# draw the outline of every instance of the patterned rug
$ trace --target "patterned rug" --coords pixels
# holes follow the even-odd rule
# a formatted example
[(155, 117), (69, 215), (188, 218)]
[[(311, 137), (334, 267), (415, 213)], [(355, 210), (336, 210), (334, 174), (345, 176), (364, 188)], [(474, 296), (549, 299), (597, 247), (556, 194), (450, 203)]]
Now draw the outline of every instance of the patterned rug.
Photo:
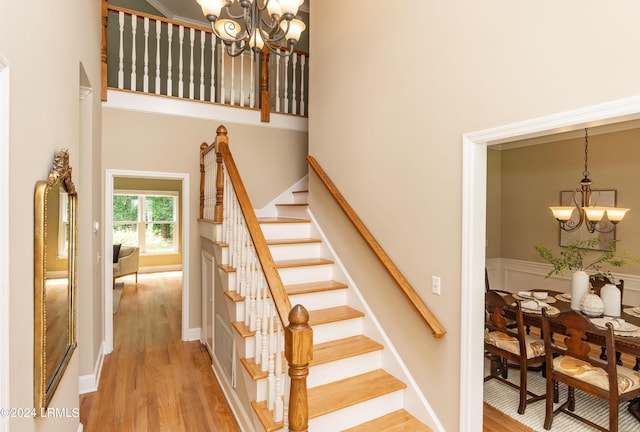
[[(494, 379), (484, 383), (484, 401), (495, 408), (536, 431), (546, 432), (543, 427), (545, 415), (545, 401), (541, 400), (527, 405), (524, 416), (517, 413), (519, 395), (518, 391)], [(608, 408), (605, 401), (591, 396), (576, 389), (576, 414), (583, 416), (597, 424), (608, 427)], [(551, 431), (593, 432), (595, 429), (563, 413), (554, 415)], [(640, 422), (627, 411), (628, 402), (619, 405), (619, 432), (625, 432), (640, 431)], [(546, 386), (545, 378), (538, 372), (528, 372), (528, 389), (537, 394), (544, 394)], [(509, 372), (509, 380), (515, 383), (519, 382), (519, 371), (512, 368)], [(566, 385), (560, 384), (560, 402), (566, 401), (567, 395)], [(485, 361), (485, 376), (488, 375), (489, 362)], [(560, 405), (555, 404), (554, 409)]]

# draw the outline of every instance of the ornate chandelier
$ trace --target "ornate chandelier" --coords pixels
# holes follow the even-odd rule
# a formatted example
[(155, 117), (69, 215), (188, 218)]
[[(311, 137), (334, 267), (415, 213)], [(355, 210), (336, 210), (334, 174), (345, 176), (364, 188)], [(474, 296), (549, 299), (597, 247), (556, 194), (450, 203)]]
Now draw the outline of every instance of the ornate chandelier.
[[(617, 223), (621, 221), (629, 209), (624, 208), (597, 206), (597, 202), (600, 194), (600, 190), (591, 189), (591, 180), (589, 179), (588, 160), (588, 131), (585, 127), (584, 162), (583, 178), (580, 182), (580, 188), (576, 188), (573, 192), (573, 201), (576, 206), (564, 206), (550, 207), (556, 220), (558, 220), (561, 229), (568, 232), (574, 231), (584, 224), (590, 233), (599, 232), (603, 233), (613, 231)], [(612, 226), (610, 227), (602, 223), (605, 213)], [(578, 222), (571, 219), (575, 209), (579, 215)]]
[(195, 0), (201, 7), (204, 15), (210, 23), (213, 33), (225, 43), (227, 53), (231, 56), (237, 56), (249, 48), (258, 52), (265, 46), (272, 52), (282, 56), (291, 56), (293, 46), (297, 43), (306, 26), (296, 15), (304, 0)]

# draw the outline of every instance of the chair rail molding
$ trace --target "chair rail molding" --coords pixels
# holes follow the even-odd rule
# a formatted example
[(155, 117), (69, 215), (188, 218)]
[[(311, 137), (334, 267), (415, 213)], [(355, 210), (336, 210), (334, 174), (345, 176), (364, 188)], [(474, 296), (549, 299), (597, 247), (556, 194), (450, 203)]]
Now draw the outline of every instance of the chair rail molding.
[(597, 124), (608, 124), (640, 118), (640, 95), (594, 105), (465, 134), (461, 137), (463, 150), (462, 197), (461, 315), (460, 402), (460, 430), (471, 431), (478, 431), (482, 429), (483, 361), (484, 286), (486, 201), (487, 147), (521, 139), (538, 137), (558, 132), (584, 128)]
[[(189, 173), (179, 173), (107, 169), (105, 175), (104, 232), (104, 248), (103, 252), (104, 280), (103, 284), (104, 290), (104, 355), (109, 354), (113, 351), (113, 291), (111, 287), (113, 280), (113, 249), (112, 245), (113, 239), (112, 233), (113, 229), (113, 205), (114, 177), (124, 177), (166, 179), (181, 180), (182, 184), (181, 192), (182, 200), (182, 227), (181, 246), (183, 263), (189, 263), (190, 235), (190, 226)], [(189, 265), (182, 265), (182, 315), (181, 332), (183, 341), (199, 340), (200, 336), (200, 328), (189, 328), (189, 318), (190, 278)]]

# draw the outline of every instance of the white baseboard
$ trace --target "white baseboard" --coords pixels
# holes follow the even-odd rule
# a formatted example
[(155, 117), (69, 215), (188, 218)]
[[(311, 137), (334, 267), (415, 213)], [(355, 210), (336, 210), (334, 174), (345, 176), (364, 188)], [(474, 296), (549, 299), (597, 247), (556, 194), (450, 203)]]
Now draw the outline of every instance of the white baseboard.
[(139, 274), (152, 273), (165, 272), (182, 271), (182, 264), (172, 264), (174, 265), (151, 266), (139, 267)]
[(197, 340), (200, 340), (201, 336), (201, 328), (190, 328), (183, 337), (183, 339), (185, 342)]
[(223, 371), (222, 367), (217, 360), (217, 358), (214, 354), (212, 357), (212, 369), (218, 381), (228, 403), (242, 432), (257, 432), (248, 413), (246, 411), (236, 392), (232, 387), (226, 375)]
[(83, 375), (79, 377), (79, 394), (84, 394), (93, 392), (97, 391), (104, 359), (104, 349), (106, 343), (102, 342), (98, 354), (94, 368), (94, 373), (87, 375)]
[(78, 430), (78, 432), (83, 432), (83, 424), (81, 423), (79, 423)]

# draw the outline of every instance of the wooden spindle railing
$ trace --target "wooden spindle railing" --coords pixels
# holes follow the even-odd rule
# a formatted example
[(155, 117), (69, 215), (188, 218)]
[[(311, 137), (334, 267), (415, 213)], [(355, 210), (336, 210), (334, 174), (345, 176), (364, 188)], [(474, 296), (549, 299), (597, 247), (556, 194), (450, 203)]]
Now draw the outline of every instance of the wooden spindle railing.
[(435, 338), (440, 338), (446, 334), (446, 330), (444, 328), (407, 280), (351, 207), (314, 157), (309, 155), (307, 159), (309, 165), (313, 170), (359, 233), (404, 294), (425, 322), (430, 329)]
[[(267, 49), (259, 54), (249, 50), (237, 57), (227, 55), (224, 43), (215, 37), (208, 27), (187, 24), (173, 20), (108, 4), (107, 0), (102, 0), (103, 27), (102, 32), (102, 99), (106, 101), (108, 88), (168, 96), (234, 106), (261, 111), (261, 121), (269, 121), (271, 112), (306, 116), (304, 101), (309, 95), (304, 83), (308, 76), (308, 53), (295, 51), (288, 57), (271, 56)], [(255, 68), (259, 56), (262, 60), (261, 68)]]
[[(200, 146), (200, 165), (201, 177), (200, 200), (200, 219), (221, 224), (222, 242), (229, 246), (229, 264), (236, 269), (233, 287), (244, 300), (244, 323), (250, 331), (255, 332), (255, 362), (263, 372), (268, 372), (267, 385), (268, 389), (267, 406), (273, 413), (273, 421), (285, 423), (289, 431), (303, 432), (308, 430), (308, 406), (306, 380), (312, 355), (312, 331), (308, 323), (309, 313), (300, 305), (292, 307), (243, 183), (230, 151), (226, 127), (220, 126), (214, 143), (210, 147), (205, 143)], [(283, 354), (286, 358), (289, 380), (285, 380), (285, 372), (281, 368)], [(291, 390), (285, 392), (288, 384)]]

